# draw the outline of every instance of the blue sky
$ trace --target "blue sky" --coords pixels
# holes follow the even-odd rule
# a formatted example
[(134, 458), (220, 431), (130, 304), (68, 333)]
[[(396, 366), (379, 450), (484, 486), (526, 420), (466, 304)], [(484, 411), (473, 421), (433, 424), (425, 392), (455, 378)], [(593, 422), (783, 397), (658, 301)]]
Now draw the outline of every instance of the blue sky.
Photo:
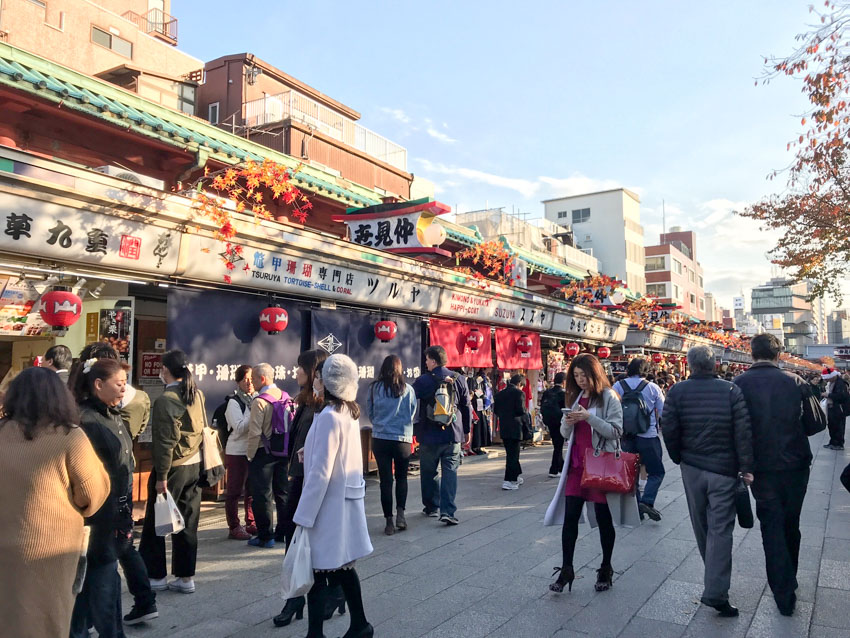
[(766, 174), (791, 162), (785, 144), (796, 136), (805, 102), (798, 83), (783, 78), (768, 86), (753, 86), (766, 54), (787, 54), (811, 18), (806, 1), (793, 0), (693, 3), (667, 1), (431, 2), (266, 2), (243, 0), (235, 11), (232, 2), (191, 0), (173, 3), (172, 10), (180, 21), (180, 48), (204, 60), (242, 51), (251, 52), (362, 113), (362, 124), (408, 148), (409, 170), (437, 183), (437, 198), (460, 211), (500, 206), (542, 216), (541, 199), (624, 185), (640, 193), (646, 245), (658, 242), (662, 201), (666, 201), (667, 223), (695, 229), (707, 287), (729, 306), (733, 295), (765, 281), (772, 273), (765, 255), (773, 237), (730, 212), (784, 187), (784, 180), (767, 182)]

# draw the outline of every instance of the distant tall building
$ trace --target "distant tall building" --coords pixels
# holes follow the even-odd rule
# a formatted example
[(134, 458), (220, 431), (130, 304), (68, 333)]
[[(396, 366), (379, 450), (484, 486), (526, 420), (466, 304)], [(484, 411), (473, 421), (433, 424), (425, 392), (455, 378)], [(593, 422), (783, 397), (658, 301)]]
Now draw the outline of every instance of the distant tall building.
[(710, 322), (722, 322), (722, 309), (712, 293), (706, 292), (704, 296), (705, 302), (705, 321)]
[(691, 231), (684, 231), (677, 227), (672, 227), (669, 233), (661, 234), (659, 244), (645, 247), (645, 266), (647, 286), (647, 294), (658, 298), (661, 303), (674, 303), (681, 306), (683, 313), (700, 320), (706, 320), (706, 307), (703, 274), (703, 270), (696, 257), (696, 234)]
[(633, 291), (646, 295), (646, 280), (644, 270), (644, 233), (640, 221), (640, 200), (638, 195), (624, 188), (599, 192), (558, 198), (543, 201), (546, 219), (572, 229), (576, 245), (599, 260), (600, 271), (607, 275), (619, 278)]
[(833, 344), (850, 344), (850, 318), (847, 310), (837, 310), (829, 314), (828, 321), (828, 343)]
[(784, 278), (773, 278), (767, 284), (752, 289), (752, 314), (767, 331), (775, 334), (781, 329), (786, 350), (793, 354), (804, 356), (808, 345), (828, 342), (827, 320), (823, 299), (819, 298), (808, 301), (813, 285), (809, 282), (797, 282)]

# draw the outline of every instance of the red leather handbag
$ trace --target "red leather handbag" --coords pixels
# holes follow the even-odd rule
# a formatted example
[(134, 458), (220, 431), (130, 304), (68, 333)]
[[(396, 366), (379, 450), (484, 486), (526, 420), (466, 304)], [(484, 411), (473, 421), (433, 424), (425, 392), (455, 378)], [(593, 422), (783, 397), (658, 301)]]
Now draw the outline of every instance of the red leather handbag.
[(622, 451), (617, 439), (617, 450), (612, 452), (601, 451), (601, 445), (595, 450), (590, 448), (585, 451), (583, 472), (581, 480), (581, 487), (605, 492), (624, 493), (634, 492), (640, 459), (639, 455)]

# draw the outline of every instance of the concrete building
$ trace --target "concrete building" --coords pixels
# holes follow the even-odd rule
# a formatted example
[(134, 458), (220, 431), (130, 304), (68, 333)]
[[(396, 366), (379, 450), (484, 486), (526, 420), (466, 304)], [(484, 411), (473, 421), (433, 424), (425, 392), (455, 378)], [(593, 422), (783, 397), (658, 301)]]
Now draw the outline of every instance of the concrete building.
[(772, 278), (768, 283), (752, 289), (752, 315), (767, 331), (776, 334), (781, 330), (786, 351), (796, 355), (805, 356), (807, 346), (828, 342), (827, 318), (822, 297), (810, 300), (812, 285), (808, 282), (795, 282), (789, 278)]
[(661, 234), (659, 244), (645, 247), (646, 291), (648, 295), (658, 298), (661, 303), (674, 303), (680, 306), (683, 313), (700, 320), (706, 320), (706, 305), (704, 288), (703, 269), (697, 260), (696, 249), (696, 234), (692, 231), (684, 231), (677, 227), (672, 227), (669, 233)]
[(847, 309), (834, 311), (828, 316), (828, 343), (833, 344), (850, 344), (850, 316), (849, 318)]
[(646, 280), (644, 270), (644, 232), (640, 222), (640, 200), (638, 195), (624, 188), (599, 192), (558, 198), (543, 201), (546, 219), (572, 230), (576, 247), (589, 253), (598, 260), (601, 273), (621, 279), (634, 291), (646, 295)]
[(197, 86), (203, 81), (203, 62), (177, 49), (178, 35), (178, 20), (170, 15), (170, 0), (3, 0), (0, 4), (0, 40), (91, 76), (99, 77), (165, 106), (195, 115)]
[(720, 322), (722, 318), (722, 310), (715, 298), (713, 293), (706, 292), (704, 296), (705, 302), (705, 320), (708, 322)]

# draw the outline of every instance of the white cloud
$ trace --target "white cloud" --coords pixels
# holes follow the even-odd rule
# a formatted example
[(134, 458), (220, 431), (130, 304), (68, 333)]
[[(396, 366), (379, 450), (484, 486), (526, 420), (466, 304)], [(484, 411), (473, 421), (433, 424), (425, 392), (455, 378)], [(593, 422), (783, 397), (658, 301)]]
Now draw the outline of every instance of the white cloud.
[(431, 137), (441, 142), (451, 144), (455, 143), (457, 140), (442, 132), (429, 125), (426, 129), (427, 134)]
[(385, 107), (381, 107), (381, 111), (389, 115), (394, 119), (404, 124), (408, 124), (412, 121), (410, 116), (402, 109), (398, 109)]
[(449, 166), (439, 163), (432, 162), (426, 159), (419, 158), (415, 160), (423, 167), (426, 172), (446, 175), (450, 175), (456, 178), (464, 178), (469, 181), (483, 183), (488, 185), (515, 191), (528, 198), (533, 197), (539, 188), (539, 183), (519, 178), (504, 177), (469, 168)]

